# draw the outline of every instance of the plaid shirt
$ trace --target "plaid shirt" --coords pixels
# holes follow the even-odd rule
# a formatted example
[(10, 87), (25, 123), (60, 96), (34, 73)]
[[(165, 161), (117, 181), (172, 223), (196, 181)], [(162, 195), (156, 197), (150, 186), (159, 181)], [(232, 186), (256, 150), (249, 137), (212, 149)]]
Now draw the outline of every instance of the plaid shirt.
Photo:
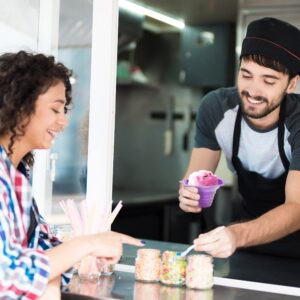
[[(48, 257), (45, 253), (46, 250), (60, 244), (59, 240), (51, 234), (48, 226), (39, 214), (35, 201), (32, 197), (30, 184), (26, 176), (19, 171), (15, 169), (2, 146), (0, 146), (0, 235), (1, 239), (0, 248), (0, 299), (35, 299), (42, 295), (46, 288), (48, 282), (49, 272), (49, 261)], [(27, 240), (27, 233), (30, 222), (30, 210), (32, 206), (37, 223), (37, 226), (30, 240)], [(63, 283), (66, 283), (71, 276), (71, 273), (63, 275)]]

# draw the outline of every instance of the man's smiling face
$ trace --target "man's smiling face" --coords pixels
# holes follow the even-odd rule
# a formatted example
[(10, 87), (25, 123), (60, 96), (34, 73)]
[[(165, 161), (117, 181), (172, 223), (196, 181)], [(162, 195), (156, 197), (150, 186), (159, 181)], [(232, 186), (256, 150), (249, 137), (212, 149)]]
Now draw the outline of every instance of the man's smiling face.
[(288, 75), (260, 65), (252, 61), (246, 61), (242, 59), (238, 75), (237, 83), (243, 114), (250, 118), (257, 119), (264, 118), (277, 109), (280, 105), (286, 93), (288, 93), (290, 84)]

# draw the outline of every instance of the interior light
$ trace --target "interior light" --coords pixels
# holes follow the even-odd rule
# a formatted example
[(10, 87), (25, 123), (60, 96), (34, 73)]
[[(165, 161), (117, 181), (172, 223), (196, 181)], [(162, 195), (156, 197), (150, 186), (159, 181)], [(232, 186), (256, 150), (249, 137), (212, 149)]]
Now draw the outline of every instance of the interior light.
[(183, 29), (185, 26), (184, 20), (180, 19), (176, 19), (165, 15), (154, 10), (137, 4), (127, 0), (119, 0), (119, 6), (130, 11), (140, 15), (144, 15), (160, 21), (180, 29)]
[(76, 83), (76, 78), (73, 76), (72, 75), (69, 79), (71, 85), (75, 85)]

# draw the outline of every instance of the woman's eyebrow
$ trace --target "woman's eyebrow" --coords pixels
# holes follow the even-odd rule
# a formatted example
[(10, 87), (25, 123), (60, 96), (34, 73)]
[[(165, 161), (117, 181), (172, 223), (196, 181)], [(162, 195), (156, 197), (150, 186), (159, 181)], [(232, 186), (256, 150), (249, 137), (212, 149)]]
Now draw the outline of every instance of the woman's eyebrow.
[(57, 99), (52, 102), (54, 103), (59, 103), (65, 105), (66, 104), (66, 100), (58, 99)]

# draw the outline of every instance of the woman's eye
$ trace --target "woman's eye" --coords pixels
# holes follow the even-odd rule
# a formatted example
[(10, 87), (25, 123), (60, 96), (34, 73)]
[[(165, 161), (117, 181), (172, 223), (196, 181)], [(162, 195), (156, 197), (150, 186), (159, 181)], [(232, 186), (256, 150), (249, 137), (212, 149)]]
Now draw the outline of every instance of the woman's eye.
[(52, 109), (55, 114), (59, 114), (59, 111), (53, 108)]

